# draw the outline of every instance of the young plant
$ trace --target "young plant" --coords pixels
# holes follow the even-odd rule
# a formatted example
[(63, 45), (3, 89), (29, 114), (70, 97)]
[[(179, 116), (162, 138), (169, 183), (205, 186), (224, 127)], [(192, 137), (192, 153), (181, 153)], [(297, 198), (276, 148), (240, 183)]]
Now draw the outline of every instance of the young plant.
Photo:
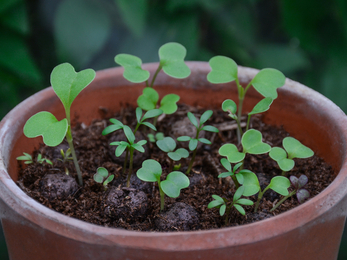
[(165, 201), (164, 194), (172, 198), (177, 198), (180, 194), (181, 189), (188, 187), (190, 183), (188, 177), (183, 173), (178, 171), (174, 171), (168, 174), (165, 180), (161, 181), (162, 168), (160, 164), (156, 161), (152, 159), (148, 159), (142, 163), (142, 167), (137, 172), (137, 177), (143, 181), (150, 182), (157, 182), (158, 184), (161, 199), (160, 208), (163, 212)]
[(118, 158), (127, 148), (129, 151), (130, 155), (129, 170), (127, 178), (127, 187), (130, 187), (130, 179), (132, 174), (133, 164), (133, 156), (134, 150), (144, 153), (145, 151), (143, 147), (143, 145), (147, 143), (147, 141), (145, 140), (140, 140), (139, 142), (135, 143), (135, 136), (131, 129), (127, 125), (123, 125), (122, 127), (125, 135), (128, 141), (129, 142), (123, 141), (118, 141), (110, 143), (110, 145), (114, 145), (118, 146), (116, 149), (115, 154)]
[[(238, 170), (241, 168), (242, 164), (243, 163), (239, 163), (232, 167), (230, 163), (226, 158), (222, 158), (221, 161), (221, 163), (223, 166), (227, 171), (228, 172), (224, 172), (218, 175), (218, 178), (224, 178), (229, 176), (232, 178), (237, 190), (240, 186), (240, 185), (244, 183), (244, 176), (243, 174), (251, 171), (244, 169)], [(238, 172), (236, 171), (239, 170)], [(248, 176), (247, 174), (246, 177)]]
[[(154, 82), (159, 72), (162, 70), (168, 75), (174, 78), (178, 78), (182, 79), (188, 77), (190, 74), (190, 70), (184, 62), (184, 59), (186, 55), (186, 51), (185, 47), (178, 43), (170, 42), (172, 43), (167, 43), (160, 47), (159, 52), (159, 56), (160, 60), (159, 65), (150, 84), (148, 81), (150, 74), (149, 72), (141, 68), (142, 62), (138, 57), (127, 54), (118, 54), (115, 58), (115, 62), (124, 68), (123, 77), (132, 82), (137, 83), (146, 82), (146, 86), (143, 91), (143, 94), (137, 99), (138, 106), (145, 110), (149, 110), (157, 108), (159, 99), (159, 95), (157, 91), (153, 89)], [(172, 114), (178, 109), (176, 104), (180, 98), (177, 94), (168, 94), (162, 98), (159, 107), (165, 114)]]
[(310, 196), (309, 192), (305, 189), (303, 187), (308, 183), (308, 179), (306, 175), (302, 175), (298, 178), (294, 176), (290, 176), (290, 179), (289, 177), (292, 186), (294, 190), (286, 196), (279, 201), (270, 211), (271, 212), (275, 210), (277, 208), (287, 199), (292, 196), (296, 194), (299, 203), (303, 203), (304, 201), (310, 197)]
[(102, 184), (100, 183), (102, 183), (106, 192), (107, 189), (107, 185), (114, 179), (114, 175), (109, 175), (108, 171), (107, 169), (103, 167), (99, 167), (93, 177), (95, 182)]
[(212, 116), (213, 112), (212, 110), (207, 110), (201, 115), (199, 124), (195, 116), (190, 112), (187, 113), (187, 115), (192, 124), (196, 127), (197, 130), (195, 138), (194, 138), (187, 136), (182, 136), (177, 138), (178, 141), (189, 141), (189, 150), (194, 152), (191, 159), (187, 170), (186, 172), (187, 176), (190, 172), (194, 162), (197, 150), (198, 142), (204, 143), (209, 145), (212, 144), (210, 141), (205, 138), (199, 138), (199, 134), (202, 130), (216, 133), (220, 131), (216, 127), (209, 125), (203, 126), (204, 123)]
[(61, 101), (64, 107), (66, 117), (59, 122), (54, 115), (49, 112), (43, 111), (36, 114), (29, 118), (24, 127), (23, 131), (26, 136), (30, 138), (41, 136), (43, 137), (43, 142), (48, 146), (56, 146), (60, 144), (65, 136), (69, 145), (78, 177), (79, 184), (83, 186), (82, 174), (77, 159), (73, 144), (73, 140), (71, 130), (71, 123), (70, 114), (71, 104), (81, 91), (92, 82), (95, 77), (95, 71), (91, 69), (87, 69), (76, 73), (73, 67), (68, 63), (63, 63), (54, 68), (51, 74), (51, 84), (54, 91)]
[[(253, 86), (256, 90), (258, 92), (266, 98), (270, 98), (273, 100), (277, 98), (277, 88), (282, 87), (285, 82), (285, 77), (280, 71), (273, 69), (264, 69), (258, 72), (258, 73), (249, 83), (245, 88), (240, 83), (238, 77), (238, 67), (234, 60), (224, 56), (216, 56), (211, 58), (209, 62), (211, 68), (211, 72), (207, 75), (207, 79), (209, 82), (217, 84), (230, 82), (235, 81), (237, 86), (238, 92), (238, 101), (239, 107), (236, 115), (236, 109), (234, 109), (233, 114), (235, 114), (234, 118), (238, 123), (239, 126), (242, 113), (243, 104), (245, 96), (249, 88)], [(241, 139), (241, 131), (240, 126), (237, 131), (239, 143)]]
[(189, 156), (189, 152), (186, 149), (182, 148), (178, 148), (175, 152), (176, 144), (176, 143), (173, 138), (169, 137), (166, 137), (161, 140), (158, 140), (156, 143), (159, 148), (163, 151), (167, 153), (168, 157), (172, 160), (170, 160), (169, 172), (171, 172), (173, 168), (174, 161), (178, 161), (182, 159), (182, 158), (186, 158)]
[(73, 158), (71, 156), (71, 151), (69, 147), (65, 153), (64, 152), (62, 148), (60, 151), (62, 158), (63, 159), (58, 158), (58, 160), (62, 161), (64, 165), (65, 170), (65, 174), (68, 175), (69, 175), (69, 171), (67, 167), (65, 165), (67, 161), (73, 160)]
[(245, 215), (245, 211), (242, 206), (243, 205), (251, 206), (253, 203), (251, 200), (247, 199), (241, 198), (245, 189), (242, 185), (236, 191), (233, 197), (233, 200), (229, 202), (228, 200), (217, 195), (212, 195), (212, 196), (214, 200), (212, 201), (208, 204), (208, 208), (219, 208), (220, 217), (221, 216), (222, 216), (226, 213), (225, 221), (225, 225), (227, 225), (228, 221), (228, 217), (231, 209), (233, 206), (240, 214)]
[[(15, 159), (24, 161), (24, 164), (29, 164), (33, 163), (33, 159), (31, 155), (27, 153), (22, 153), (25, 155), (21, 156), (20, 156)], [(38, 154), (37, 161), (37, 162), (41, 164), (46, 163), (52, 165), (54, 164), (48, 159), (46, 158), (43, 158), (41, 154)]]
[(164, 134), (162, 132), (158, 132), (154, 135), (155, 134), (148, 134), (147, 136), (149, 140), (149, 141), (153, 143), (157, 141), (165, 139), (164, 138)]
[(285, 137), (282, 142), (284, 149), (283, 149), (279, 147), (273, 147), (271, 150), (269, 154), (270, 157), (277, 162), (279, 166), (282, 171), (282, 175), (285, 175), (285, 172), (287, 172), (294, 168), (295, 163), (293, 159), (296, 158), (308, 158), (314, 155), (314, 152), (309, 148), (304, 145), (294, 138), (290, 137)]

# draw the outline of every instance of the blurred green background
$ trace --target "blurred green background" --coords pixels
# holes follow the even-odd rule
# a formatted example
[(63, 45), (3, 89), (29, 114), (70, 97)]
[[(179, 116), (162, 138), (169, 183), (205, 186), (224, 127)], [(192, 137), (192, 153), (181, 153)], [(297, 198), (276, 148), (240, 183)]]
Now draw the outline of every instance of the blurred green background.
[[(50, 85), (49, 76), (54, 66), (63, 62), (69, 62), (78, 70), (90, 67), (97, 70), (115, 66), (114, 56), (121, 52), (137, 55), (145, 62), (158, 61), (158, 47), (169, 41), (175, 41), (184, 45), (188, 52), (186, 60), (198, 60), (207, 61), (216, 54), (232, 57), (240, 65), (258, 68), (271, 67), (281, 70), (287, 77), (300, 82), (318, 91), (332, 100), (346, 112), (347, 80), (347, 0), (246, 0), (242, 1), (232, 0), (58, 0), (54, 1), (34, 0), (0, 0), (0, 119), (17, 104), (30, 95)], [(338, 259), (347, 259), (347, 232), (345, 232), (342, 242)], [(0, 231), (0, 259), (8, 259), (4, 239)]]

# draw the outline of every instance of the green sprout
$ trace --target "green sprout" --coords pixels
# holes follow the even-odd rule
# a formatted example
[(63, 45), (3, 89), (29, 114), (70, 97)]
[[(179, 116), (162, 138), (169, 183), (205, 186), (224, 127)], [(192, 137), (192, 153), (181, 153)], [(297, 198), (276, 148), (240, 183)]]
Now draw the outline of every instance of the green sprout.
[(127, 187), (130, 187), (130, 179), (132, 174), (133, 164), (133, 156), (134, 150), (144, 153), (145, 151), (143, 147), (143, 145), (147, 143), (147, 141), (145, 140), (140, 140), (139, 142), (135, 143), (135, 136), (131, 129), (127, 125), (123, 125), (123, 130), (128, 142), (124, 141), (118, 141), (110, 143), (110, 145), (114, 145), (118, 146), (116, 149), (115, 154), (118, 158), (126, 149), (129, 150), (130, 155), (129, 170), (127, 180)]
[[(24, 152), (23, 155), (16, 158), (18, 160), (24, 161), (24, 164), (29, 164), (33, 163), (33, 159), (31, 155), (27, 153)], [(37, 162), (41, 164), (46, 163), (52, 165), (54, 164), (48, 159), (46, 158), (43, 158), (41, 154), (38, 154), (37, 158)]]
[(164, 194), (172, 198), (177, 198), (180, 194), (181, 189), (188, 187), (190, 183), (189, 179), (186, 175), (181, 172), (177, 171), (172, 172), (167, 175), (166, 180), (161, 181), (162, 168), (160, 164), (156, 161), (152, 159), (148, 159), (142, 163), (142, 167), (137, 172), (137, 177), (143, 181), (150, 182), (157, 182), (158, 184), (161, 199), (160, 208), (163, 212), (165, 201)]
[[(138, 106), (145, 110), (149, 110), (157, 108), (157, 106), (159, 99), (159, 95), (157, 91), (153, 89), (154, 82), (159, 72), (162, 70), (168, 75), (174, 78), (178, 78), (182, 79), (187, 77), (191, 74), (189, 67), (183, 62), (186, 55), (186, 51), (185, 47), (178, 43), (171, 42), (165, 44), (159, 48), (159, 58), (160, 60), (159, 65), (150, 84), (148, 81), (150, 74), (149, 72), (141, 68), (142, 63), (141, 59), (135, 56), (127, 54), (118, 54), (115, 58), (115, 62), (124, 68), (123, 76), (131, 82), (136, 83), (146, 82), (146, 86), (143, 91), (143, 94), (137, 99)], [(166, 114), (173, 114), (177, 109), (177, 103), (181, 97), (175, 94), (169, 94), (164, 96), (160, 102), (159, 108)], [(155, 119), (154, 126), (156, 123)]]
[(285, 149), (283, 149), (279, 147), (273, 147), (270, 152), (269, 155), (271, 158), (277, 162), (279, 166), (282, 171), (282, 175), (285, 175), (285, 172), (287, 172), (294, 168), (295, 163), (293, 159), (296, 158), (308, 158), (314, 155), (314, 152), (310, 149), (294, 138), (290, 137), (285, 137), (287, 138), (284, 138), (282, 143), (284, 148)]
[(245, 188), (241, 185), (236, 191), (233, 197), (233, 200), (229, 202), (228, 200), (217, 195), (212, 195), (213, 201), (212, 201), (208, 204), (208, 208), (219, 208), (220, 217), (221, 216), (222, 216), (226, 213), (225, 221), (225, 225), (227, 225), (228, 221), (228, 217), (231, 209), (233, 206), (240, 214), (245, 215), (245, 211), (242, 205), (245, 205), (250, 206), (254, 204), (251, 200), (242, 198), (240, 197), (243, 195)]
[(178, 161), (182, 159), (182, 158), (186, 158), (189, 156), (189, 152), (186, 149), (182, 148), (178, 148), (175, 152), (176, 144), (176, 143), (173, 138), (169, 137), (166, 137), (161, 140), (158, 140), (156, 143), (159, 148), (163, 151), (167, 153), (168, 157), (172, 160), (170, 160), (169, 172), (171, 172), (173, 168), (174, 161)]
[(67, 167), (65, 165), (67, 161), (73, 160), (73, 158), (71, 156), (71, 150), (69, 147), (65, 153), (64, 152), (62, 148), (60, 151), (60, 153), (62, 157), (62, 159), (58, 158), (58, 160), (62, 161), (64, 165), (65, 170), (65, 174), (68, 175), (69, 175), (69, 171)]
[(78, 177), (79, 184), (83, 186), (82, 174), (77, 159), (73, 144), (73, 140), (71, 130), (71, 125), (70, 112), (71, 104), (81, 91), (92, 82), (96, 75), (94, 70), (90, 69), (83, 70), (77, 73), (75, 71), (73, 67), (68, 63), (63, 63), (54, 68), (51, 74), (51, 84), (54, 91), (61, 101), (65, 109), (66, 117), (59, 122), (54, 115), (49, 112), (43, 111), (36, 114), (29, 118), (24, 127), (23, 131), (26, 136), (30, 138), (41, 136), (43, 137), (43, 141), (47, 146), (51, 146), (53, 147), (59, 145), (65, 137), (69, 145)]
[[(237, 113), (234, 118), (237, 122), (239, 127), (237, 132), (239, 143), (241, 139), (242, 132), (240, 128), (240, 121), (242, 113), (243, 102), (247, 91), (252, 86), (262, 95), (266, 98), (270, 98), (273, 100), (277, 98), (277, 88), (282, 87), (285, 82), (285, 77), (280, 71), (273, 69), (269, 69), (269, 68), (259, 71), (257, 75), (250, 81), (246, 87), (243, 87), (240, 83), (238, 77), (238, 67), (234, 60), (224, 56), (216, 56), (211, 58), (209, 62), (211, 68), (211, 72), (207, 76), (207, 80), (212, 83), (217, 84), (230, 82), (235, 81), (237, 86), (238, 92), (238, 103), (239, 105)], [(236, 114), (236, 109), (234, 109), (233, 114)]]
[(153, 143), (157, 141), (165, 139), (164, 138), (164, 134), (162, 132), (158, 132), (154, 135), (155, 134), (148, 134), (147, 136), (150, 142)]
[(107, 189), (107, 185), (114, 179), (114, 175), (109, 175), (108, 171), (107, 169), (103, 167), (99, 167), (93, 177), (95, 182), (100, 183), (102, 183), (106, 192)]
[(193, 154), (186, 172), (187, 176), (189, 174), (192, 168), (195, 158), (197, 150), (198, 142), (204, 143), (209, 145), (212, 144), (210, 141), (205, 138), (199, 138), (199, 134), (202, 130), (216, 133), (220, 131), (215, 127), (210, 125), (207, 125), (203, 126), (204, 123), (212, 116), (213, 112), (212, 110), (207, 110), (201, 115), (199, 124), (195, 116), (190, 112), (187, 113), (187, 115), (192, 124), (196, 127), (197, 131), (196, 133), (196, 137), (194, 138), (187, 136), (182, 136), (177, 138), (178, 141), (189, 141), (189, 150), (194, 152), (193, 153)]
[(277, 208), (287, 199), (292, 196), (296, 194), (298, 199), (299, 203), (303, 203), (304, 201), (310, 197), (310, 196), (309, 192), (305, 189), (303, 187), (308, 183), (308, 179), (306, 175), (302, 175), (298, 178), (294, 176), (290, 176), (290, 178), (289, 178), (293, 188), (294, 188), (293, 191), (279, 201), (270, 211), (271, 212), (275, 210)]

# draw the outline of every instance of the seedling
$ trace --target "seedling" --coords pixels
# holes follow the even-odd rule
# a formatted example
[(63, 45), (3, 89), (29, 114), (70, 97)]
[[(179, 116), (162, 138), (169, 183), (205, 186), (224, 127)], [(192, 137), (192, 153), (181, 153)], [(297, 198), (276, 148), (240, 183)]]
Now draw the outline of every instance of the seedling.
[[(262, 95), (267, 98), (271, 98), (273, 100), (277, 98), (277, 88), (282, 87), (285, 82), (285, 77), (280, 71), (273, 69), (264, 69), (258, 72), (258, 73), (249, 83), (245, 88), (240, 83), (238, 77), (238, 67), (234, 60), (224, 56), (216, 56), (211, 58), (209, 62), (211, 68), (211, 72), (207, 75), (207, 79), (209, 82), (217, 84), (230, 82), (235, 81), (238, 91), (238, 100), (239, 108), (238, 106), (237, 116), (233, 119), (240, 120), (241, 118), (244, 98), (249, 88), (252, 86)], [(239, 142), (240, 142), (241, 138), (241, 130), (239, 126), (237, 133)], [(234, 115), (236, 112), (235, 108)], [(240, 122), (237, 123), (240, 125)]]
[[(186, 55), (186, 51), (185, 47), (178, 43), (170, 42), (172, 43), (167, 43), (160, 47), (159, 52), (159, 56), (160, 60), (159, 65), (150, 84), (148, 81), (150, 74), (149, 72), (141, 68), (142, 63), (141, 59), (135, 56), (127, 54), (118, 54), (115, 58), (115, 62), (124, 68), (123, 76), (131, 82), (136, 83), (146, 82), (146, 86), (143, 91), (143, 94), (137, 99), (138, 106), (145, 110), (156, 109), (159, 99), (159, 95), (157, 91), (153, 89), (154, 82), (159, 72), (162, 70), (168, 75), (174, 78), (178, 78), (182, 79), (188, 77), (190, 74), (190, 70), (184, 62), (184, 59)], [(177, 109), (177, 102), (181, 98), (175, 94), (168, 94), (162, 98), (159, 108), (166, 114), (173, 114)]]
[(314, 152), (309, 148), (305, 146), (297, 140), (291, 137), (287, 137), (283, 139), (283, 145), (284, 149), (283, 149), (279, 147), (273, 147), (270, 152), (269, 155), (271, 158), (277, 162), (279, 166), (282, 171), (282, 175), (285, 175), (285, 172), (289, 171), (294, 167), (295, 163), (293, 159), (296, 158), (308, 158), (314, 155)]
[(199, 124), (197, 118), (190, 112), (187, 113), (187, 115), (192, 124), (196, 127), (197, 131), (196, 133), (196, 137), (194, 138), (187, 136), (182, 136), (177, 138), (178, 141), (189, 141), (189, 150), (194, 152), (191, 159), (187, 170), (186, 172), (187, 176), (190, 172), (194, 162), (197, 150), (198, 142), (204, 143), (209, 145), (212, 144), (210, 141), (205, 138), (199, 138), (199, 134), (202, 130), (216, 133), (220, 131), (215, 127), (210, 125), (203, 126), (204, 123), (212, 116), (213, 112), (212, 110), (207, 110), (201, 115)]
[(226, 156), (229, 162), (233, 163), (237, 163), (243, 161), (247, 153), (252, 154), (263, 154), (268, 152), (271, 150), (271, 146), (267, 144), (262, 142), (262, 135), (260, 131), (253, 129), (251, 129), (244, 133), (242, 137), (241, 142), (243, 148), (242, 152), (239, 152), (237, 147), (233, 144), (224, 144), (219, 150), (219, 154), (222, 156)]
[(137, 172), (137, 177), (143, 181), (150, 182), (157, 182), (158, 184), (161, 199), (160, 208), (163, 212), (165, 201), (164, 194), (172, 198), (177, 198), (180, 194), (181, 189), (188, 187), (190, 183), (188, 177), (183, 173), (178, 171), (174, 171), (168, 174), (165, 180), (161, 181), (162, 168), (160, 164), (156, 161), (152, 159), (148, 159), (142, 163), (142, 167)]
[(51, 74), (51, 84), (54, 91), (61, 101), (65, 109), (66, 117), (59, 122), (54, 115), (49, 112), (43, 111), (36, 114), (29, 118), (25, 125), (23, 130), (25, 135), (30, 138), (41, 136), (43, 137), (43, 142), (48, 146), (56, 146), (60, 144), (65, 136), (69, 145), (78, 177), (79, 184), (83, 186), (82, 174), (77, 159), (73, 144), (73, 140), (71, 130), (71, 125), (70, 112), (71, 104), (81, 91), (92, 82), (95, 77), (95, 71), (91, 69), (87, 69), (76, 73), (73, 67), (68, 63), (63, 63), (54, 68)]
[(236, 191), (233, 197), (233, 201), (228, 202), (228, 200), (217, 195), (212, 195), (213, 201), (212, 201), (208, 204), (208, 208), (219, 208), (220, 217), (221, 216), (223, 216), (226, 212), (225, 222), (225, 226), (229, 222), (228, 218), (231, 208), (234, 207), (240, 214), (245, 215), (245, 211), (242, 206), (243, 205), (251, 206), (253, 203), (251, 200), (247, 199), (241, 198), (245, 189), (242, 185)]
[(57, 160), (59, 160), (63, 162), (65, 170), (65, 174), (68, 175), (69, 175), (69, 171), (67, 167), (65, 165), (67, 161), (72, 160), (74, 159), (71, 156), (71, 151), (69, 147), (66, 152), (65, 154), (62, 148), (60, 151), (60, 153), (62, 157), (62, 159), (58, 158)]
[[(25, 155), (21, 156), (20, 156), (15, 159), (24, 161), (24, 164), (29, 164), (33, 163), (33, 159), (31, 155), (27, 153), (22, 153)], [(41, 154), (38, 154), (37, 161), (37, 162), (41, 164), (46, 163), (52, 165), (54, 164), (48, 159), (46, 158), (43, 158)]]
[(271, 212), (275, 210), (277, 208), (287, 199), (292, 196), (296, 194), (299, 203), (303, 203), (304, 201), (310, 197), (310, 196), (309, 192), (305, 189), (303, 187), (308, 183), (308, 179), (306, 175), (302, 175), (298, 178), (294, 176), (290, 176), (290, 181), (294, 190), (291, 192), (286, 196), (279, 201), (270, 211)]
[(106, 192), (107, 189), (107, 185), (114, 179), (114, 175), (109, 175), (108, 171), (107, 169), (103, 167), (99, 167), (93, 177), (95, 182), (100, 183), (102, 183)]
[(164, 138), (164, 134), (161, 132), (156, 133), (155, 135), (153, 134), (148, 134), (147, 136), (149, 140), (149, 141), (153, 143), (157, 141), (165, 139)]
[(124, 141), (118, 141), (110, 143), (110, 145), (114, 145), (118, 146), (116, 149), (115, 154), (118, 158), (127, 148), (129, 151), (130, 155), (129, 170), (127, 180), (127, 187), (130, 187), (130, 179), (132, 174), (133, 164), (133, 154), (135, 149), (140, 152), (144, 153), (145, 151), (143, 147), (143, 145), (147, 143), (147, 141), (145, 140), (140, 140), (139, 142), (135, 143), (135, 136), (132, 131), (127, 125), (123, 125), (123, 130), (128, 142)]
[(176, 143), (173, 138), (169, 137), (166, 137), (161, 140), (158, 140), (156, 143), (159, 148), (163, 151), (167, 153), (168, 157), (172, 160), (170, 160), (169, 172), (171, 172), (173, 168), (174, 161), (178, 161), (182, 159), (182, 158), (186, 158), (189, 156), (189, 152), (186, 149), (182, 148), (178, 148), (175, 152), (176, 144)]

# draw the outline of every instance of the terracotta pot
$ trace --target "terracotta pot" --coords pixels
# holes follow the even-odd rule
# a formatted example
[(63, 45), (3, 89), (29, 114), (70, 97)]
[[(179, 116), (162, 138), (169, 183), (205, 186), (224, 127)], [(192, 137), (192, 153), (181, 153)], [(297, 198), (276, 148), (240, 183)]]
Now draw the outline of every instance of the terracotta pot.
[[(22, 133), (23, 125), (30, 116), (42, 110), (50, 111), (60, 119), (64, 116), (63, 107), (50, 87), (32, 96), (17, 106), (0, 123), (0, 201), (2, 223), (11, 260), (38, 259), (105, 259), (227, 259), (315, 259), (336, 259), (345, 221), (346, 212), (347, 176), (346, 160), (347, 120), (344, 113), (332, 102), (311, 89), (288, 79), (285, 86), (278, 90), (279, 96), (265, 116), (265, 121), (271, 124), (282, 125), (293, 136), (311, 148), (331, 165), (338, 174), (333, 183), (317, 196), (305, 203), (283, 214), (248, 225), (205, 231), (162, 233), (136, 232), (98, 226), (65, 216), (43, 206), (26, 195), (15, 183), (18, 177), (18, 164), (15, 158), (25, 152), (31, 153), (40, 142), (40, 138), (28, 139)], [(73, 104), (72, 115), (78, 115), (79, 119), (87, 124), (94, 118), (100, 118), (104, 110), (99, 108), (107, 108), (110, 113), (119, 110), (122, 104), (129, 103), (134, 105), (143, 88), (143, 84), (131, 84), (122, 78), (122, 69), (116, 68), (98, 72), (95, 81), (83, 91)], [(181, 96), (181, 102), (208, 108), (219, 107), (226, 98), (237, 100), (236, 88), (233, 84), (211, 85), (205, 79), (210, 67), (207, 63), (189, 62), (192, 74), (188, 79), (180, 80), (170, 78), (163, 73), (159, 74), (155, 87), (161, 95), (175, 93)], [(257, 70), (239, 67), (240, 80), (244, 85), (256, 74)], [(245, 111), (250, 110), (261, 97), (254, 91), (250, 91), (246, 98)], [(154, 73), (158, 64), (146, 64), (145, 68)]]

